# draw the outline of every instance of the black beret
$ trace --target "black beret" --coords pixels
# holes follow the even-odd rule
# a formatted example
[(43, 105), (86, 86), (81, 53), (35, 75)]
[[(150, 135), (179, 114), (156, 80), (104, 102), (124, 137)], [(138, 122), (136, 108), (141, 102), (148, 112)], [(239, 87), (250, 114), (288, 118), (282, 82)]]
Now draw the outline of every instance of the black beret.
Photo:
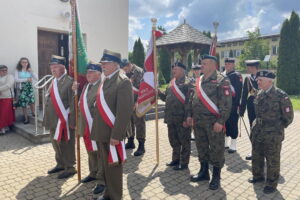
[(273, 79), (277, 76), (273, 73), (273, 72), (265, 70), (264, 70), (257, 72), (256, 76), (259, 77), (263, 77)]
[(176, 66), (183, 68), (185, 71), (186, 67), (186, 66), (180, 62), (176, 61), (178, 62), (174, 62), (176, 63), (172, 66), (172, 68)]
[(205, 56), (204, 54), (201, 58), (202, 60), (209, 59), (213, 60), (217, 62), (217, 57), (215, 56), (205, 54)]

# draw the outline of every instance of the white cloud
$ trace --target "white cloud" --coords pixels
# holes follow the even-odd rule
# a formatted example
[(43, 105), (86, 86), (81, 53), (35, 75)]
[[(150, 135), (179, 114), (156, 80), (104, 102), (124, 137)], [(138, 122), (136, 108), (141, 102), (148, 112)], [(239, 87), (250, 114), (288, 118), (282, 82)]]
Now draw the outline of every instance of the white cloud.
[(274, 31), (278, 31), (281, 27), (281, 23), (277, 23), (279, 24), (272, 26), (271, 30)]
[(175, 14), (171, 12), (169, 13), (168, 13), (164, 16), (167, 18), (173, 17), (174, 15)]
[(144, 24), (142, 24), (140, 20), (137, 17), (129, 16), (129, 36), (133, 36), (134, 32), (137, 30), (141, 30), (143, 28)]
[(170, 20), (172, 21), (168, 21), (162, 26), (167, 29), (167, 32), (169, 32), (169, 31), (174, 29), (175, 27), (179, 25), (179, 20)]

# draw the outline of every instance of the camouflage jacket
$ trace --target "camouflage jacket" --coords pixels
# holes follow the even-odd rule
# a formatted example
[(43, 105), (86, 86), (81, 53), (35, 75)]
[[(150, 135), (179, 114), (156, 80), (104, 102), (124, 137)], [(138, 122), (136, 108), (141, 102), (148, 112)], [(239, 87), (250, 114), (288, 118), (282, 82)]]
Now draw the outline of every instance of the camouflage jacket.
[[(131, 80), (132, 84), (135, 88), (139, 89), (140, 85), (140, 83), (141, 83), (143, 79), (143, 75), (144, 73), (143, 69), (139, 67), (136, 65), (132, 64), (132, 68), (131, 72), (127, 73), (126, 74), (127, 77)], [(136, 94), (134, 94), (134, 102), (138, 101), (137, 100), (138, 95)]]
[(171, 86), (171, 82), (170, 84), (166, 90), (165, 93), (159, 93), (159, 95), (160, 99), (166, 102), (165, 107), (165, 113), (164, 122), (168, 124), (171, 123), (181, 123), (186, 120), (187, 117), (190, 116), (190, 112), (191, 112), (188, 105), (191, 89), (193, 87), (185, 76), (183, 76), (183, 77), (175, 81), (175, 82), (179, 89), (185, 96), (185, 104), (181, 103), (179, 99), (177, 98), (172, 90)]
[(254, 101), (256, 115), (256, 119), (253, 126), (258, 126), (265, 131), (281, 131), (289, 125), (293, 120), (294, 115), (293, 110), (292, 104), (287, 94), (282, 90), (273, 86), (272, 86), (270, 90), (266, 92), (262, 90), (259, 91)]
[(231, 111), (232, 103), (232, 99), (230, 87), (230, 82), (228, 78), (216, 70), (212, 75), (202, 82), (202, 88), (206, 94), (214, 104), (218, 107), (220, 115), (218, 117), (210, 112), (206, 106), (202, 102), (199, 98), (197, 92), (195, 91), (192, 98), (191, 97), (189, 105), (192, 110), (192, 116), (195, 123), (205, 124), (209, 122), (209, 123), (213, 123), (217, 122), (223, 125), (229, 117)]

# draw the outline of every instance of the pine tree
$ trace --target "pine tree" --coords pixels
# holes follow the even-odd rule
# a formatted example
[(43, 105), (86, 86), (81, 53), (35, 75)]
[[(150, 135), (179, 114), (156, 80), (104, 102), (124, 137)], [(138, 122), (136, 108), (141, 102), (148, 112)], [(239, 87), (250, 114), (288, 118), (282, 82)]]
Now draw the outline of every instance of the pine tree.
[(277, 86), (285, 91), (289, 94), (300, 94), (300, 63), (300, 31), (299, 33), (300, 23), (299, 16), (293, 11), (291, 14), (290, 20), (286, 19), (283, 24), (280, 35), (279, 52), (278, 60), (277, 81)]
[(144, 48), (140, 38), (139, 39), (135, 41), (132, 54), (132, 62), (138, 66), (143, 68), (144, 67), (144, 63), (145, 55)]
[(170, 57), (167, 50), (162, 48), (158, 50), (158, 67), (161, 72), (161, 73), (164, 78), (166, 83), (169, 83), (171, 78), (171, 66)]

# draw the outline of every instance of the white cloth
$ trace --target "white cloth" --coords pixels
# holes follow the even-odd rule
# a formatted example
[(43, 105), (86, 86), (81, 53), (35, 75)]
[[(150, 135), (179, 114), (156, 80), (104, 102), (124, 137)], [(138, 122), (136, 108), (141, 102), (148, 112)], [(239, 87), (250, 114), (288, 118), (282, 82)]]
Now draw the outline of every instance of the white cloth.
[(10, 74), (5, 75), (7, 76), (0, 77), (0, 99), (12, 98), (14, 94), (13, 87), (14, 89), (14, 77)]

